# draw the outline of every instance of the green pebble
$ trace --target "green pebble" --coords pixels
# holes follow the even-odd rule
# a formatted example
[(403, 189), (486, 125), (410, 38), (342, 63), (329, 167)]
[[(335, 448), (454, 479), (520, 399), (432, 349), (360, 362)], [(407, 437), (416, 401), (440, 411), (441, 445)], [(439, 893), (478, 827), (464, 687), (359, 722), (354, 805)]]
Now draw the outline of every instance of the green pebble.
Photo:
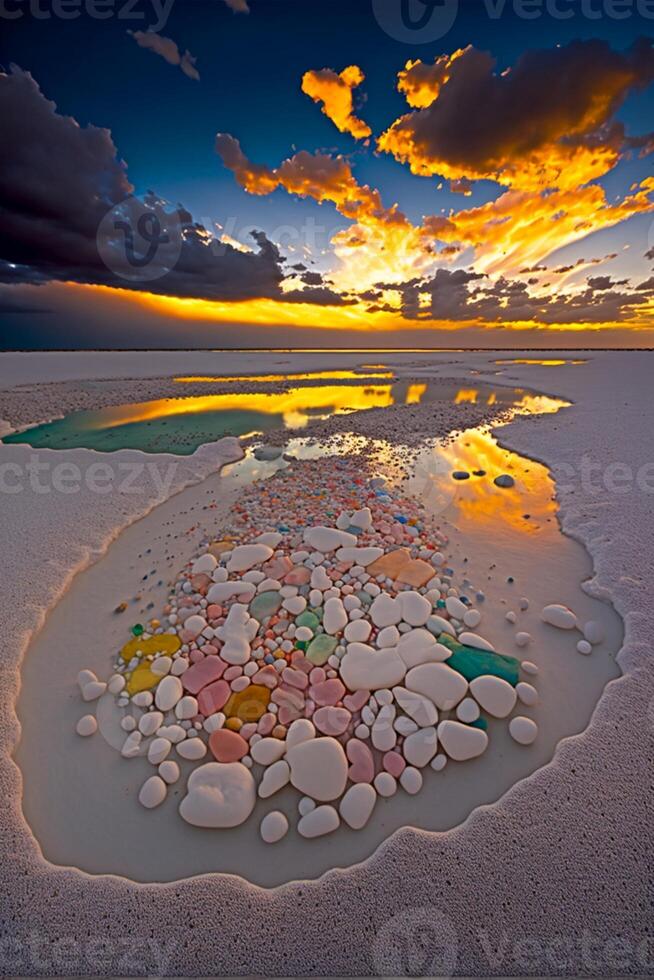
[(309, 644), (306, 655), (309, 660), (317, 666), (321, 666), (325, 664), (334, 651), (337, 645), (337, 639), (333, 636), (323, 633), (315, 637)]
[(131, 629), (132, 634), (137, 637), (143, 634), (144, 628), (142, 624), (136, 622)]
[(314, 631), (320, 623), (319, 617), (312, 611), (306, 610), (296, 617), (295, 621), (295, 625), (299, 627), (307, 627)]
[(520, 661), (513, 657), (464, 645), (447, 633), (441, 633), (437, 641), (452, 651), (452, 655), (446, 660), (448, 666), (462, 674), (469, 682), (479, 676), (490, 674), (501, 678), (514, 686), (519, 682)]
[(250, 616), (260, 622), (275, 614), (281, 606), (282, 600), (278, 591), (267, 591), (259, 594), (251, 601), (249, 608)]

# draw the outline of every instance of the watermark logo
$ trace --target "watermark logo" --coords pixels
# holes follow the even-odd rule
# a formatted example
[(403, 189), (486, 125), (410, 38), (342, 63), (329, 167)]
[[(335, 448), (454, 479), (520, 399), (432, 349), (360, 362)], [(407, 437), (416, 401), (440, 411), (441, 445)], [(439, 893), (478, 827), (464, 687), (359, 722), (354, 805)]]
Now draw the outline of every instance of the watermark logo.
[(417, 496), (432, 514), (442, 514), (454, 500), (457, 486), (452, 477), (452, 465), (436, 448), (428, 454), (418, 458), (409, 482), (409, 490)]
[(175, 0), (0, 0), (0, 19), (9, 20), (17, 20), (28, 17), (36, 21), (46, 21), (57, 19), (66, 21), (75, 20), (83, 16), (96, 20), (116, 19), (132, 22), (139, 22), (151, 31), (158, 32), (164, 28), (170, 15)]
[(425, 906), (409, 909), (396, 915), (385, 923), (376, 935), (373, 946), (373, 960), (375, 969), (379, 975), (389, 977), (412, 976), (452, 977), (456, 969), (458, 953), (458, 936), (451, 919), (434, 907)]
[(376, 19), (382, 29), (391, 37), (398, 41), (410, 44), (427, 44), (435, 41), (446, 35), (454, 25), (458, 14), (459, 0), (373, 0), (373, 11)]
[(144, 282), (162, 278), (174, 268), (180, 256), (182, 245), (182, 228), (178, 211), (166, 212), (164, 202), (157, 199), (148, 199), (144, 203), (131, 195), (110, 209), (105, 215), (99, 225), (96, 238), (99, 255), (108, 269), (121, 278), (134, 282)]
[[(475, 13), (485, 16), (491, 21), (499, 21), (505, 14), (527, 21), (535, 21), (546, 18), (556, 21), (568, 21), (575, 18), (596, 22), (601, 20), (620, 21), (631, 18), (638, 18), (652, 22), (654, 18), (654, 0), (482, 0), (475, 8)], [(459, 0), (372, 0), (373, 11), (378, 24), (388, 35), (398, 41), (414, 45), (427, 44), (444, 37), (454, 26), (459, 12)]]

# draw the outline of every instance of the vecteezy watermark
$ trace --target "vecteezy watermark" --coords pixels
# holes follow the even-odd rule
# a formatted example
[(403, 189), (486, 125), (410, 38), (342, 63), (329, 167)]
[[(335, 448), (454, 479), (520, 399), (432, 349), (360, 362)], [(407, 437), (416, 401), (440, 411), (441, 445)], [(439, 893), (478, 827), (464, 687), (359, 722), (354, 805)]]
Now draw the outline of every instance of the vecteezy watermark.
[(635, 469), (631, 464), (619, 461), (608, 463), (598, 462), (585, 453), (577, 464), (561, 461), (554, 463), (550, 467), (556, 481), (557, 493), (562, 494), (574, 492), (579, 486), (586, 495), (609, 494), (624, 495), (637, 492), (654, 496), (654, 461), (645, 462)]
[(374, 967), (379, 975), (389, 977), (414, 976), (451, 977), (456, 969), (458, 953), (458, 936), (452, 921), (448, 916), (431, 906), (406, 909), (384, 923), (375, 936), (372, 953)]
[(164, 977), (168, 974), (171, 957), (178, 947), (178, 941), (167, 937), (161, 942), (149, 936), (140, 936), (136, 932), (122, 937), (114, 935), (91, 934), (82, 938), (78, 935), (51, 937), (36, 929), (32, 929), (26, 935), (0, 936), (0, 971), (2, 975), (29, 976), (43, 975), (132, 976)]
[(169, 273), (175, 266), (182, 250), (182, 227), (179, 211), (166, 211), (165, 202), (150, 195), (143, 201), (130, 195), (109, 210), (99, 224), (96, 239), (99, 255), (104, 263), (115, 275), (133, 282), (153, 281)]
[(50, 455), (31, 454), (28, 462), (6, 461), (0, 463), (0, 494), (14, 495), (25, 492), (41, 495), (56, 493), (70, 495), (80, 493), (82, 489), (98, 495), (119, 494), (142, 494), (155, 492), (158, 498), (167, 495), (172, 485), (179, 462), (172, 460), (164, 465), (152, 460), (146, 462), (124, 461), (113, 463), (98, 461), (83, 467), (70, 461), (54, 462)]
[[(545, 17), (558, 21), (567, 21), (576, 17), (592, 21), (607, 20), (620, 21), (635, 17), (654, 21), (654, 0), (481, 0), (480, 4), (475, 4), (475, 12), (485, 13), (490, 20), (500, 20), (504, 14), (510, 13), (522, 20), (535, 21)], [(373, 12), (378, 23), (387, 34), (396, 40), (409, 44), (428, 44), (443, 37), (453, 28), (459, 13), (459, 0), (372, 0)], [(461, 13), (466, 9), (462, 4)]]
[(71, 20), (84, 16), (97, 20), (106, 20), (112, 18), (133, 22), (139, 22), (154, 32), (158, 32), (166, 25), (175, 0), (0, 0), (0, 19), (13, 20), (29, 17), (39, 21), (54, 19)]

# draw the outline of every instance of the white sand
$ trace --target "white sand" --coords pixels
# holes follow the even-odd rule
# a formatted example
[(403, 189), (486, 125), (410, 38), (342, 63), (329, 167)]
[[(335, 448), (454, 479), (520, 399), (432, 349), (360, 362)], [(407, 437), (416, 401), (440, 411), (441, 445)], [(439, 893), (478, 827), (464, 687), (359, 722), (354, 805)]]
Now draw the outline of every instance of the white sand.
[[(577, 404), (561, 416), (516, 422), (501, 435), (512, 447), (541, 458), (564, 474), (569, 488), (562, 496), (564, 529), (586, 543), (596, 563), (591, 589), (612, 596), (627, 625), (620, 663), (625, 675), (607, 688), (583, 736), (561, 743), (551, 764), (512, 788), (495, 806), (477, 810), (461, 829), (442, 836), (403, 830), (392, 837), (363, 866), (272, 892), (254, 890), (233, 878), (212, 875), (175, 885), (144, 887), (109, 878), (89, 878), (72, 869), (57, 868), (45, 861), (22, 817), (20, 772), (8, 757), (19, 733), (12, 707), (17, 692), (17, 668), (29, 636), (76, 566), (104, 544), (116, 528), (146, 510), (151, 498), (125, 501), (83, 492), (75, 496), (22, 494), (4, 498), (2, 616), (3, 654), (0, 791), (8, 802), (0, 843), (4, 892), (11, 896), (11, 934), (17, 941), (5, 973), (132, 973), (162, 969), (170, 973), (368, 973), (380, 969), (380, 949), (389, 941), (389, 919), (413, 907), (426, 907), (433, 919), (445, 914), (456, 935), (457, 973), (523, 972), (516, 944), (527, 938), (569, 937), (566, 973), (587, 967), (580, 941), (584, 931), (604, 942), (614, 935), (628, 936), (632, 946), (627, 972), (645, 972), (636, 950), (649, 925), (646, 896), (647, 812), (651, 805), (651, 703), (654, 681), (648, 667), (652, 634), (651, 589), (653, 543), (652, 494), (635, 485), (612, 491), (595, 478), (594, 487), (582, 483), (579, 466), (585, 453), (602, 468), (617, 460), (637, 470), (648, 462), (651, 354), (593, 354), (588, 365), (558, 369), (513, 365), (500, 376), (574, 399)], [(149, 938), (129, 967), (118, 959), (123, 936), (133, 932), (136, 920), (140, 934)], [(61, 965), (53, 944), (63, 936), (79, 937), (77, 957)], [(466, 355), (463, 370), (497, 371), (488, 354)], [(103, 961), (84, 944), (83, 937), (104, 938), (115, 950)], [(1, 447), (0, 461), (28, 459), (29, 447)], [(27, 941), (36, 920), (41, 923), (38, 961)], [(531, 972), (550, 973), (554, 967), (542, 951)], [(599, 972), (614, 972), (607, 953), (595, 949)], [(67, 458), (84, 460), (85, 451), (74, 451)], [(335, 354), (321, 364), (339, 364)], [(199, 929), (188, 930), (188, 915)]]

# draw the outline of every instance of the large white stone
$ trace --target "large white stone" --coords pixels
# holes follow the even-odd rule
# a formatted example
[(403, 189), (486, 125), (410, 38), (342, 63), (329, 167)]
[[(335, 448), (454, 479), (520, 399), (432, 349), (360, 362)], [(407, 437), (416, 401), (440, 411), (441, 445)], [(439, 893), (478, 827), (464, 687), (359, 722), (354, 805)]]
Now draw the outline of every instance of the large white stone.
[(183, 819), (194, 826), (210, 828), (228, 828), (240, 825), (250, 816), (256, 801), (255, 782), (249, 769), (240, 762), (224, 763), (213, 762), (197, 767), (190, 775), (187, 787), (187, 794), (180, 803), (179, 812)]
[(364, 619), (356, 619), (348, 623), (345, 628), (344, 633), (345, 640), (349, 642), (365, 642), (369, 639), (372, 627), (370, 623)]
[(417, 628), (404, 633), (397, 644), (397, 652), (404, 662), (408, 670), (423, 663), (445, 661), (453, 654), (447, 647), (437, 642), (433, 634), (427, 630), (421, 628)]
[(438, 712), (434, 703), (423, 695), (400, 686), (395, 686), (392, 692), (398, 705), (419, 727), (427, 727), (435, 725), (438, 721)]
[(249, 544), (237, 546), (233, 549), (226, 565), (228, 573), (246, 571), (270, 559), (273, 554), (273, 550), (270, 546), (263, 544)]
[(197, 559), (193, 564), (191, 570), (193, 575), (202, 573), (207, 574), (211, 574), (217, 566), (218, 562), (214, 555), (207, 553)]
[(264, 737), (259, 741), (251, 745), (250, 754), (255, 762), (262, 765), (269, 766), (281, 759), (286, 750), (286, 746), (283, 740), (271, 737)]
[(491, 675), (482, 675), (473, 679), (470, 683), (470, 691), (483, 710), (495, 717), (502, 718), (508, 716), (515, 706), (517, 697), (515, 688), (504, 679)]
[(454, 618), (462, 621), (464, 616), (467, 611), (467, 607), (457, 596), (449, 596), (445, 599), (445, 603), (448, 614)]
[(420, 729), (416, 732), (406, 737), (403, 744), (402, 749), (405, 758), (408, 763), (417, 768), (421, 768), (427, 765), (436, 753), (438, 746), (438, 741), (437, 730), (433, 726)]
[(166, 675), (159, 683), (156, 689), (155, 698), (155, 703), (157, 708), (164, 713), (174, 708), (183, 695), (183, 688), (181, 682), (177, 676)]
[(348, 622), (348, 615), (344, 607), (341, 599), (337, 597), (326, 599), (324, 606), (323, 619), (323, 626), (326, 633), (333, 635), (343, 630)]
[(377, 795), (372, 785), (365, 783), (356, 783), (349, 788), (343, 797), (339, 806), (340, 816), (352, 829), (359, 830), (365, 826), (371, 815), (377, 799)]
[(283, 539), (283, 535), (278, 532), (266, 532), (261, 534), (254, 539), (254, 544), (259, 544), (268, 546), (274, 549), (280, 544)]
[(391, 648), (387, 649), (377, 650), (363, 643), (355, 642), (348, 644), (346, 653), (341, 660), (340, 671), (343, 682), (352, 691), (361, 690), (372, 690), (395, 687), (403, 681), (406, 671), (406, 666), (396, 650)]
[(369, 507), (365, 507), (352, 513), (349, 524), (363, 530), (369, 529), (372, 525), (372, 514)]
[(375, 625), (380, 629), (386, 627), (398, 624), (402, 619), (402, 608), (399, 600), (392, 597), (386, 593), (381, 593), (373, 600), (369, 611), (370, 617)]
[(428, 599), (413, 590), (399, 593), (398, 599), (400, 603), (403, 620), (410, 625), (416, 627), (424, 626), (432, 612), (432, 606)]
[(384, 555), (384, 552), (382, 548), (370, 546), (371, 547), (344, 547), (339, 549), (336, 553), (336, 557), (339, 562), (353, 562), (358, 565), (365, 567)]
[(425, 663), (409, 670), (406, 676), (405, 687), (412, 691), (424, 694), (441, 710), (452, 710), (465, 695), (468, 688), (468, 684), (465, 678), (444, 663)]
[(483, 730), (452, 720), (447, 720), (440, 723), (438, 727), (438, 738), (443, 749), (448, 756), (456, 761), (465, 761), (481, 755), (485, 750), (488, 744), (488, 737)]
[(495, 648), (489, 641), (477, 634), (469, 631), (464, 631), (458, 636), (459, 641), (463, 644), (474, 648), (491, 652), (495, 652)]
[(216, 583), (210, 587), (207, 593), (207, 602), (210, 604), (214, 603), (220, 604), (231, 598), (237, 597), (242, 601), (249, 601), (254, 595), (256, 591), (256, 586), (252, 583), (237, 581), (227, 581), (229, 582)]
[(341, 743), (331, 737), (317, 737), (292, 746), (286, 753), (286, 760), (290, 768), (291, 782), (301, 793), (319, 801), (328, 801), (336, 799), (343, 794), (347, 780), (348, 762)]
[(299, 820), (297, 828), (299, 833), (306, 838), (313, 838), (325, 835), (336, 830), (340, 824), (340, 819), (338, 813), (334, 807), (329, 805), (323, 805), (313, 809), (305, 815)]
[(357, 545), (357, 536), (347, 532), (336, 528), (331, 528), (323, 526), (307, 527), (304, 532), (304, 540), (310, 547), (324, 554), (335, 550), (341, 547), (352, 547)]
[(250, 619), (246, 606), (236, 603), (231, 606), (224, 624), (216, 629), (216, 634), (223, 644), (220, 654), (221, 658), (232, 665), (244, 665), (250, 657), (250, 647), (248, 626)]
[(570, 609), (560, 604), (551, 604), (543, 608), (541, 618), (543, 622), (561, 629), (574, 629), (577, 625), (577, 617)]
[(207, 747), (204, 741), (198, 737), (187, 738), (176, 746), (176, 752), (183, 759), (191, 761), (198, 761), (204, 757), (207, 753)]

